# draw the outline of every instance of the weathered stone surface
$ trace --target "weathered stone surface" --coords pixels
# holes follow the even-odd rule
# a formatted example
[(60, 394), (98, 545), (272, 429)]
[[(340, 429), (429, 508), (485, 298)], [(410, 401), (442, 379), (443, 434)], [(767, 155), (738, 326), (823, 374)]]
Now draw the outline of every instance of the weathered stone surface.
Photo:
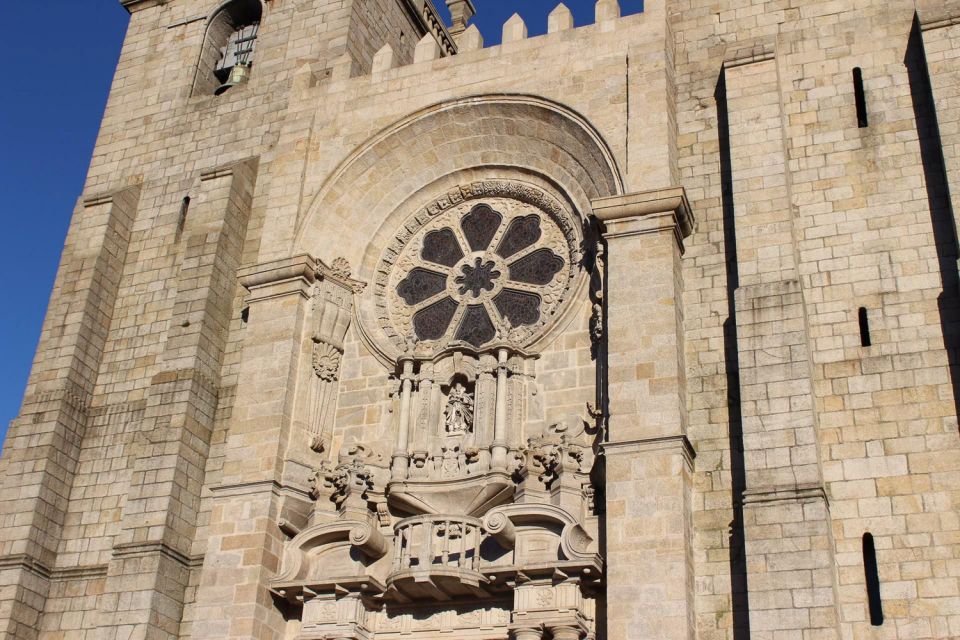
[[(430, 638), (761, 640), (960, 637), (960, 450), (956, 396), (960, 322), (956, 217), (960, 208), (960, 2), (931, 0), (854, 3), (666, 0), (624, 17), (616, 0), (596, 2), (596, 24), (577, 27), (563, 4), (547, 17), (548, 34), (532, 38), (518, 15), (503, 25), (503, 46), (484, 48), (469, 0), (447, 0), (455, 21), (448, 32), (427, 0), (273, 1), (161, 0), (122, 0), (132, 18), (93, 158), (73, 219), (21, 412), (11, 425), (0, 465), (0, 637), (20, 640)], [(875, 549), (884, 626), (868, 603), (865, 533)], [(853, 68), (860, 68), (867, 122), (858, 124)]]

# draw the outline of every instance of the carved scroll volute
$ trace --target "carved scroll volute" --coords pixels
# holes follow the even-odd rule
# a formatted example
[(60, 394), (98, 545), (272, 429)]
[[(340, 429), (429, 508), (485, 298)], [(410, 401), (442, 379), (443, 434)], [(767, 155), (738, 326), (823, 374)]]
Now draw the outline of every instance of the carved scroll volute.
[(350, 266), (342, 257), (329, 266), (319, 263), (313, 300), (312, 365), (315, 376), (310, 419), (308, 425), (310, 448), (319, 453), (329, 449), (329, 441), (332, 430), (345, 337), (353, 316), (353, 296), (363, 291), (364, 284), (351, 278)]

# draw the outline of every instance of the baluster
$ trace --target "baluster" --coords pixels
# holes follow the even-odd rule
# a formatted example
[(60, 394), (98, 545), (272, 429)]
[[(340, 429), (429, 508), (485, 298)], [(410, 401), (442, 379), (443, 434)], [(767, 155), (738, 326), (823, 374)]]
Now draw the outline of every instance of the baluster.
[(467, 541), (468, 534), (472, 534), (472, 529), (470, 528), (468, 523), (464, 522), (460, 542), (460, 553), (458, 561), (458, 568), (464, 568), (466, 563)]
[(428, 523), (420, 525), (420, 529), (426, 533), (427, 535), (423, 538), (420, 550), (420, 560), (421, 568), (425, 569), (432, 564), (432, 550), (434, 530), (434, 525), (432, 521)]
[(451, 534), (451, 521), (447, 520), (445, 523), (441, 554), (441, 565), (445, 566), (448, 564), (449, 554), (449, 546)]
[(412, 541), (411, 528), (409, 525), (402, 528), (402, 552), (403, 556), (402, 561), (402, 569), (409, 569), (411, 565), (411, 560), (410, 562)]
[(396, 533), (394, 544), (395, 548), (395, 552), (393, 560), (393, 572), (398, 571), (402, 565), (403, 545), (403, 529), (399, 528)]
[(474, 527), (474, 555), (472, 562), (473, 570), (480, 573), (480, 549), (482, 541), (482, 534), (481, 527)]

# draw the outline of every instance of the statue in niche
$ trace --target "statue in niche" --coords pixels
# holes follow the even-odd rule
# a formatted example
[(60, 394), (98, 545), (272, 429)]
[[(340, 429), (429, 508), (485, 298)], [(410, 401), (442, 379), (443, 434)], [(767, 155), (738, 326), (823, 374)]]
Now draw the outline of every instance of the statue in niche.
[(444, 412), (445, 416), (445, 428), (448, 435), (462, 435), (472, 432), (474, 413), (474, 401), (464, 384), (457, 382), (451, 389)]

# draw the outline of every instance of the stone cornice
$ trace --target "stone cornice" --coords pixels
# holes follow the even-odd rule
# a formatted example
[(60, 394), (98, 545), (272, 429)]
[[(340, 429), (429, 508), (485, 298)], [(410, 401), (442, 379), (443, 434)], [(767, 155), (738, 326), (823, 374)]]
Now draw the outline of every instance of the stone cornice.
[(305, 298), (310, 298), (310, 289), (317, 278), (318, 263), (313, 257), (306, 254), (301, 254), (294, 256), (280, 259), (241, 268), (238, 272), (239, 283), (250, 292), (249, 303), (287, 295), (298, 294)]
[(818, 483), (813, 484), (807, 484), (784, 486), (772, 486), (753, 488), (749, 488), (743, 491), (742, 500), (743, 505), (772, 503), (779, 502), (791, 502), (815, 500), (829, 501), (824, 487)]
[(723, 64), (725, 68), (729, 68), (771, 60), (775, 59), (776, 51), (776, 43), (775, 38), (770, 36), (734, 43), (725, 49)]
[(148, 8), (167, 4), (168, 0), (120, 0), (120, 4), (131, 14), (137, 11)]
[(948, 14), (932, 11), (919, 14), (920, 20), (920, 26), (922, 31), (929, 31), (952, 26), (960, 24), (960, 14), (956, 13)]
[(695, 450), (686, 435), (676, 435), (603, 443), (602, 448), (605, 456), (624, 454), (633, 455), (640, 452), (655, 451), (679, 451), (683, 457), (689, 469), (693, 469), (693, 462), (696, 456)]
[(695, 220), (683, 187), (675, 186), (666, 188), (598, 199), (591, 202), (594, 215), (605, 224), (606, 229), (604, 236), (609, 238), (650, 233), (672, 228), (678, 243), (682, 250), (682, 241), (692, 233)]

